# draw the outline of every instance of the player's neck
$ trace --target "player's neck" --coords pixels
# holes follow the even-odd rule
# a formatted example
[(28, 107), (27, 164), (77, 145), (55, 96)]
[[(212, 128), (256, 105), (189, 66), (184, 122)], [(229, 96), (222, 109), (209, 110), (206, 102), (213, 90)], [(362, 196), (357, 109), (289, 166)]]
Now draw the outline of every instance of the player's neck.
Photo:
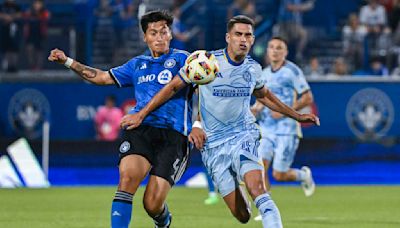
[(164, 50), (166, 51), (161, 52), (157, 52), (150, 49), (151, 54), (153, 58), (158, 58), (163, 55), (166, 54), (170, 53), (169, 52), (169, 49)]
[(281, 61), (273, 62), (271, 62), (271, 68), (273, 71), (277, 71), (278, 70), (285, 64), (285, 60)]
[(237, 55), (233, 53), (235, 52), (231, 51), (228, 47), (227, 49), (227, 53), (229, 58), (236, 63), (242, 63), (244, 60), (246, 56), (247, 55)]

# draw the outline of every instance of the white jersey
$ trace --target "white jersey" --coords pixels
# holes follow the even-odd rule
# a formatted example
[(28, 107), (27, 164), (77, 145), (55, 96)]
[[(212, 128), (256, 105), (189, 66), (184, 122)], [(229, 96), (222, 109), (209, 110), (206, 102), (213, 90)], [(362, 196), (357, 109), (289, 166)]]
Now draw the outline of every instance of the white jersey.
[[(263, 75), (266, 79), (266, 87), (272, 91), (274, 95), (287, 105), (292, 107), (298, 95), (303, 93), (310, 89), (301, 69), (297, 65), (287, 60), (284, 65), (276, 71), (273, 71), (271, 67), (268, 67), (263, 70)], [(292, 119), (287, 117), (276, 119), (272, 118), (270, 111), (267, 107), (263, 109), (260, 118), (259, 123), (262, 129), (263, 137), (267, 134), (286, 135), (295, 135), (302, 136), (301, 129), (299, 123)]]
[(239, 133), (244, 131), (255, 130), (259, 129), (255, 123), (255, 118), (250, 110), (250, 100), (254, 89), (261, 89), (265, 83), (262, 76), (262, 69), (260, 65), (248, 55), (242, 63), (236, 63), (231, 60), (228, 55), (226, 49), (211, 52), (215, 55), (219, 65), (220, 71), (214, 81), (206, 85), (199, 86), (199, 107), (203, 128), (207, 136), (206, 148), (212, 148), (225, 142)]

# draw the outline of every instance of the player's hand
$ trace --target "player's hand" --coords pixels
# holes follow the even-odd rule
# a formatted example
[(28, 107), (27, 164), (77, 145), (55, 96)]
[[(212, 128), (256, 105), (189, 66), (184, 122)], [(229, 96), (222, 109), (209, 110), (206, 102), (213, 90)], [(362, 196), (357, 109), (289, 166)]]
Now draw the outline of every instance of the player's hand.
[(67, 58), (67, 57), (63, 51), (56, 48), (56, 49), (51, 50), (50, 55), (49, 53), (48, 59), (49, 61), (56, 62), (60, 64), (64, 64), (66, 62)]
[(136, 128), (140, 126), (144, 118), (140, 113), (136, 113), (134, 114), (128, 114), (123, 117), (121, 121), (120, 126), (121, 129), (130, 130)]
[(312, 114), (301, 114), (298, 120), (297, 120), (298, 122), (307, 123), (312, 123), (318, 126), (320, 126), (320, 121), (318, 117), (316, 115)]
[(204, 131), (200, 128), (196, 127), (194, 127), (188, 137), (189, 142), (195, 145), (196, 148), (200, 150), (201, 149), (203, 148), (205, 140), (206, 140), (206, 135)]
[(283, 114), (282, 114), (278, 112), (272, 111), (271, 109), (271, 117), (274, 119), (279, 119), (283, 117)]

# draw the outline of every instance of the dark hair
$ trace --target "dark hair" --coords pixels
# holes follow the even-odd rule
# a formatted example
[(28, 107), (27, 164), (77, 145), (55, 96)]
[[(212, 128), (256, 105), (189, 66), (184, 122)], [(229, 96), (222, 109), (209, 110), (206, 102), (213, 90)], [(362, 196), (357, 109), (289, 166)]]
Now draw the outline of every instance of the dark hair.
[(171, 26), (173, 22), (173, 16), (169, 11), (165, 10), (155, 10), (157, 11), (152, 11), (148, 12), (141, 17), (140, 22), (142, 30), (145, 33), (148, 27), (148, 24), (151, 23), (161, 21), (166, 21), (168, 27), (172, 27)]
[(116, 97), (113, 95), (107, 95), (105, 98), (106, 101), (113, 101), (111, 102), (116, 103)]
[(288, 43), (285, 38), (284, 38), (280, 36), (273, 36), (270, 40), (270, 41), (274, 40), (278, 40), (282, 42), (287, 46), (285, 47), (288, 47)]
[(227, 32), (230, 32), (234, 25), (235, 24), (239, 23), (248, 24), (252, 26), (253, 30), (254, 30), (255, 23), (254, 22), (252, 19), (246, 16), (242, 15), (237, 15), (230, 19), (227, 24)]

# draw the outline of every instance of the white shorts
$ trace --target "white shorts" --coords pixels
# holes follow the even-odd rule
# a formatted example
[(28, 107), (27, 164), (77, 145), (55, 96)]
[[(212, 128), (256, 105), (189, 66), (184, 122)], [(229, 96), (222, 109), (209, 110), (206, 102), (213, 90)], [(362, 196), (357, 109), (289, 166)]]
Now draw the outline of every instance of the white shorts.
[(299, 138), (294, 135), (273, 135), (269, 134), (271, 135), (266, 135), (261, 139), (260, 144), (259, 152), (263, 160), (273, 161), (272, 166), (274, 170), (281, 172), (286, 172), (290, 169), (294, 159), (299, 143)]
[(262, 160), (258, 153), (259, 141), (260, 136), (259, 131), (249, 131), (238, 134), (233, 138), (215, 147), (202, 150), (202, 159), (205, 166), (220, 194), (224, 197), (235, 190), (243, 180), (245, 173), (254, 170), (263, 170)]

